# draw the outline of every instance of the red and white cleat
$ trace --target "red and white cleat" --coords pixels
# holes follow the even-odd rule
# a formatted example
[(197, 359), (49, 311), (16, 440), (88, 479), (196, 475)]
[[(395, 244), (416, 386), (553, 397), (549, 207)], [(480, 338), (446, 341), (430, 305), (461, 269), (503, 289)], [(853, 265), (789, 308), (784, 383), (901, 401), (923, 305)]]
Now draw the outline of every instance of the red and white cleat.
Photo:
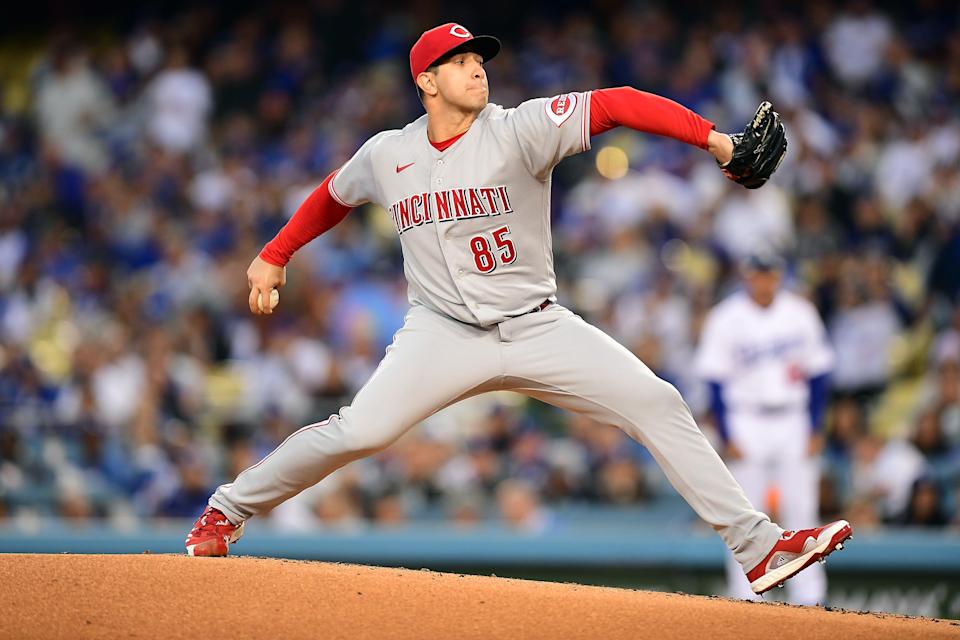
[(185, 541), (186, 552), (190, 556), (228, 556), (229, 544), (236, 542), (242, 535), (245, 523), (238, 525), (232, 524), (222, 512), (212, 507), (208, 506), (195, 523)]
[(785, 532), (761, 563), (746, 574), (754, 593), (761, 594), (782, 583), (815, 562), (821, 561), (832, 552), (843, 548), (843, 542), (852, 537), (852, 528), (846, 520), (840, 520), (818, 528)]

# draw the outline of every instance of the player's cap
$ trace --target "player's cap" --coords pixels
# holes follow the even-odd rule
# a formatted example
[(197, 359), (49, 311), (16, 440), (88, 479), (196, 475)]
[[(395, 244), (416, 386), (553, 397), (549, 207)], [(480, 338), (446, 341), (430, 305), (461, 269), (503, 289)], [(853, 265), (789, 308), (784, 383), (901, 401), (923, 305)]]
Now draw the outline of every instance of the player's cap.
[(481, 55), (485, 62), (495, 57), (501, 48), (501, 42), (496, 38), (488, 35), (474, 36), (462, 25), (455, 23), (446, 23), (424, 32), (413, 46), (410, 52), (410, 69), (414, 83), (419, 74), (444, 57), (456, 51), (472, 51)]
[(752, 271), (783, 271), (785, 264), (783, 257), (776, 253), (771, 251), (757, 251), (750, 254), (744, 261), (743, 265), (744, 269)]

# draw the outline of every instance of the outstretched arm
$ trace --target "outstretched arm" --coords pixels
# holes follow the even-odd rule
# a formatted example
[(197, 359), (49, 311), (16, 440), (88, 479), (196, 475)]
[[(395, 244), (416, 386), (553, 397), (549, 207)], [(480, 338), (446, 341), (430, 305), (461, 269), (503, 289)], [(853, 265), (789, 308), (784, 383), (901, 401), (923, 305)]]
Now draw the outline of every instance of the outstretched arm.
[(618, 126), (625, 126), (638, 131), (669, 137), (708, 150), (722, 165), (732, 158), (733, 144), (729, 136), (714, 129), (714, 124), (687, 108), (669, 99), (629, 87), (619, 87), (592, 91), (590, 99), (590, 136), (599, 134)]
[[(311, 194), (300, 206), (292, 217), (252, 262), (247, 271), (248, 283), (251, 289), (248, 302), (250, 309), (254, 314), (272, 313), (269, 299), (271, 289), (281, 286), (286, 282), (285, 266), (297, 250), (312, 240), (335, 226), (345, 218), (351, 208), (336, 201), (330, 193), (330, 183), (337, 172), (332, 172)], [(262, 295), (262, 302), (258, 306), (258, 300)]]

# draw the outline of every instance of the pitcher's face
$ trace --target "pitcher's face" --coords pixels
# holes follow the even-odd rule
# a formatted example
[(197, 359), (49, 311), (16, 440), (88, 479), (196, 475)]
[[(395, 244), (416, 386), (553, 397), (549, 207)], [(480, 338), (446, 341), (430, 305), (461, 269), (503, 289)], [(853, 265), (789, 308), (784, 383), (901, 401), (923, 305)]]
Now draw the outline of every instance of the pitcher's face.
[(483, 58), (477, 53), (469, 52), (455, 54), (438, 65), (437, 71), (430, 74), (433, 78), (439, 96), (449, 105), (459, 110), (469, 112), (479, 112), (488, 104), (489, 92), (486, 73), (483, 67)]

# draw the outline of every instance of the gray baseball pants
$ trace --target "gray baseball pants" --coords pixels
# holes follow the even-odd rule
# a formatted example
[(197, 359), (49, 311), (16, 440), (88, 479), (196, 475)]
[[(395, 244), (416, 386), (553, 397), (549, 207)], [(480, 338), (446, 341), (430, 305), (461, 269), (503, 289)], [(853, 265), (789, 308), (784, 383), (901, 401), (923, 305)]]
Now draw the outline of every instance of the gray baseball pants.
[(698, 427), (677, 389), (657, 376), (626, 348), (564, 307), (553, 303), (542, 311), (525, 314), (485, 328), (464, 324), (419, 305), (412, 307), (379, 366), (349, 406), (324, 421), (298, 429), (264, 459), (241, 473), (234, 482), (220, 486), (208, 502), (236, 523), (267, 511), (316, 483), (349, 462), (381, 451), (422, 420), (459, 400), (489, 391), (511, 390), (587, 416), (599, 422), (617, 426), (650, 451), (674, 487), (704, 521), (716, 530), (742, 566), (749, 570), (759, 563), (779, 538), (781, 531), (765, 514), (756, 511)]

